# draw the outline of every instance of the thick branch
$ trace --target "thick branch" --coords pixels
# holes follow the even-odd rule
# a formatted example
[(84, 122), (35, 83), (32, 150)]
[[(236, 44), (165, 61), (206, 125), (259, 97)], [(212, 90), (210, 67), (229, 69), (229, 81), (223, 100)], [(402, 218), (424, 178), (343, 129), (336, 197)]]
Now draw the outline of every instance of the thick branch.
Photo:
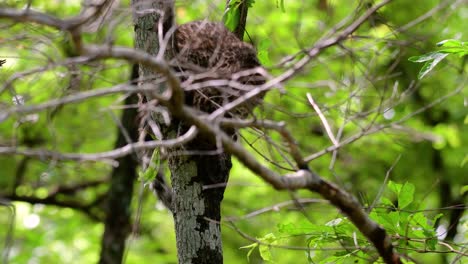
[[(264, 180), (269, 183), (277, 189), (283, 189), (292, 190), (304, 188), (319, 193), (344, 212), (358, 228), (374, 245), (387, 263), (399, 263), (399, 257), (393, 250), (390, 239), (381, 228), (366, 215), (357, 201), (349, 194), (323, 179), (311, 171), (305, 168), (292, 174), (282, 176), (266, 167), (256, 160), (254, 156), (244, 149), (240, 144), (235, 142), (218, 127), (207, 122), (195, 114), (192, 109), (183, 106), (184, 91), (182, 90), (179, 82), (167, 64), (150, 56), (146, 53), (123, 48), (107, 47), (100, 47), (96, 48), (85, 48), (86, 54), (96, 59), (113, 58), (118, 58), (142, 64), (167, 78), (169, 87), (169, 93), (163, 97), (160, 103), (168, 108), (175, 117), (195, 126), (203, 133), (209, 134), (217, 138), (226, 152), (234, 155), (245, 165)], [(300, 60), (290, 69), (281, 75), (217, 111), (210, 116), (211, 120), (221, 117), (226, 112), (240, 104), (247, 98), (255, 96), (271, 87), (289, 79), (297, 73), (323, 50), (344, 40), (355, 31), (374, 13), (380, 8), (392, 0), (385, 0), (370, 9), (353, 23), (335, 36), (319, 41), (312, 49), (308, 50), (306, 56)], [(35, 15), (25, 16), (36, 22), (56, 26), (57, 21), (50, 17), (39, 17)], [(18, 15), (7, 14), (0, 12), (0, 17), (8, 17), (16, 20), (25, 21), (24, 14)], [(160, 96), (154, 92), (155, 97)]]
[(277, 189), (283, 190), (307, 189), (319, 193), (346, 214), (350, 219), (369, 241), (374, 244), (380, 254), (386, 263), (401, 263), (398, 255), (394, 252), (390, 237), (386, 233), (380, 226), (369, 218), (360, 205), (351, 195), (332, 184), (324, 180), (316, 174), (309, 170), (300, 170), (292, 174), (282, 176), (262, 165), (248, 152), (238, 143), (233, 141), (220, 128), (203, 121), (188, 108), (184, 107), (178, 117), (198, 127), (202, 133), (208, 133), (217, 137), (226, 152), (234, 155), (247, 167), (263, 179)]

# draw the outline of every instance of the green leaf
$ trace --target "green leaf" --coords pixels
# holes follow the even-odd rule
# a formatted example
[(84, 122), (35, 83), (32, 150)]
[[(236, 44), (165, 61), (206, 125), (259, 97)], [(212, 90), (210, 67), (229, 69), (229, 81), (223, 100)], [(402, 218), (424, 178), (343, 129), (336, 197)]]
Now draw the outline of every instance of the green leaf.
[(389, 189), (397, 195), (398, 195), (402, 187), (402, 185), (394, 182), (393, 181), (389, 181), (388, 186)]
[(431, 61), (427, 61), (423, 66), (420, 71), (418, 75), (418, 79), (421, 79), (431, 71), (432, 71), (435, 66), (447, 56), (449, 55), (446, 53), (435, 52), (433, 55), (435, 58), (435, 59)]
[(462, 47), (464, 44), (465, 43), (458, 40), (452, 39), (447, 39), (449, 40), (444, 40), (437, 43), (436, 46), (441, 47)]
[(468, 55), (468, 49), (464, 49), (464, 51), (462, 52), (457, 53), (458, 56), (461, 57)]
[(144, 171), (141, 171), (137, 174), (139, 174), (138, 180), (143, 182), (146, 183), (153, 181), (155, 178), (160, 166), (160, 156), (159, 149), (155, 149), (153, 152), (148, 168)]
[(262, 259), (268, 262), (272, 262), (272, 257), (270, 249), (270, 247), (265, 245), (260, 245), (259, 248), (259, 252)]
[(385, 197), (382, 197), (380, 200), (382, 205), (388, 206), (391, 207), (395, 207), (395, 206), (391, 200)]
[(263, 65), (271, 65), (270, 59), (269, 56), (269, 52), (268, 50), (272, 43), (271, 42), (269, 39), (264, 39), (260, 41), (257, 48), (258, 49), (258, 53), (257, 55), (260, 61)]
[(430, 61), (437, 59), (440, 55), (438, 52), (431, 52), (426, 54), (418, 56), (413, 56), (407, 59), (410, 61), (413, 62), (418, 62), (418, 63)]
[(413, 202), (414, 197), (414, 193), (415, 189), (414, 185), (410, 183), (405, 183), (402, 187), (398, 195), (398, 204), (400, 209), (402, 209), (406, 207)]
[(455, 54), (461, 57), (468, 55), (468, 47), (465, 42), (462, 42), (458, 40), (448, 39), (450, 40), (445, 40), (438, 43), (437, 42), (437, 46), (442, 47), (442, 49), (438, 51), (428, 53), (424, 55), (418, 56), (413, 56), (407, 59), (413, 62), (426, 62), (423, 66), (418, 75), (418, 79), (422, 79), (426, 75), (441, 61), (449, 54)]
[(468, 54), (468, 47), (467, 42), (462, 42), (458, 40), (455, 40), (451, 39), (449, 40), (445, 40), (438, 43), (437, 42), (437, 46), (442, 47), (444, 48), (439, 51), (443, 52), (456, 54), (460, 56), (460, 57), (465, 56)]
[(379, 214), (380, 218), (380, 219), (379, 223), (383, 225), (385, 229), (389, 231), (393, 231), (394, 233), (398, 233), (399, 226), (400, 221), (400, 217), (399, 212), (391, 212), (389, 213)]
[(270, 233), (261, 238), (260, 241), (261, 241), (267, 244), (267, 245), (260, 244), (259, 247), (259, 252), (262, 259), (268, 262), (274, 262), (272, 256), (270, 249), (270, 244), (275, 244), (277, 240), (276, 236), (274, 234)]
[(228, 7), (223, 20), (225, 25), (230, 31), (234, 31), (237, 26), (239, 22), (240, 14), (239, 9), (234, 7)]
[(242, 249), (246, 249), (250, 248), (250, 249), (247, 254), (247, 259), (250, 263), (250, 257), (252, 253), (258, 245), (258, 243), (254, 243), (246, 246), (240, 247)]
[(425, 215), (421, 212), (419, 212), (412, 215), (412, 221), (414, 221), (414, 224), (418, 226), (423, 228), (425, 230), (432, 231), (433, 228), (430, 224), (429, 226), (429, 221)]
[(444, 214), (440, 213), (436, 215), (435, 215), (432, 220), (433, 225), (434, 229), (437, 222), (437, 220), (443, 216), (443, 215)]
[(438, 239), (434, 237), (435, 238), (430, 238), (426, 240), (426, 244), (428, 249), (431, 250), (435, 250), (437, 246), (438, 242)]
[(466, 48), (454, 47), (447, 47), (449, 48), (445, 48), (438, 51), (441, 52), (448, 53), (461, 54), (459, 53), (464, 54), (468, 53)]

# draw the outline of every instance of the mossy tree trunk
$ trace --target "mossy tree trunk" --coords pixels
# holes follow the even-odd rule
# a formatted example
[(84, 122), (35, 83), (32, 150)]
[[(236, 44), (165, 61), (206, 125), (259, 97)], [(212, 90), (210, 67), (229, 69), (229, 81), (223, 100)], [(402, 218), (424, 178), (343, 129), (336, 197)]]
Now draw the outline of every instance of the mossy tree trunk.
[[(213, 154), (202, 154), (201, 152), (211, 152), (217, 148), (212, 137), (204, 135), (199, 135), (188, 144), (180, 148), (168, 150), (168, 162), (171, 173), (171, 180), (173, 189), (172, 210), (174, 219), (179, 263), (223, 263), (222, 245), (220, 225), (221, 213), (220, 215), (221, 204), (231, 165), (231, 156), (223, 153)], [(133, 0), (132, 3), (135, 14), (135, 42), (137, 48), (151, 54), (157, 54), (159, 49), (158, 40), (154, 25), (159, 21), (160, 13), (156, 12), (148, 12), (148, 10), (163, 10), (167, 12), (173, 11), (173, 0), (156, 0), (152, 1), (142, 0)], [(188, 126), (173, 116), (171, 126), (167, 127), (161, 123), (162, 128), (165, 139), (182, 134)], [(155, 75), (149, 68), (140, 67), (140, 77), (145, 78)], [(201, 153), (196, 155), (190, 154), (180, 155), (180, 153)], [(164, 56), (169, 60), (171, 51)], [(164, 23), (166, 31), (170, 23)], [(159, 87), (161, 93), (166, 87)]]

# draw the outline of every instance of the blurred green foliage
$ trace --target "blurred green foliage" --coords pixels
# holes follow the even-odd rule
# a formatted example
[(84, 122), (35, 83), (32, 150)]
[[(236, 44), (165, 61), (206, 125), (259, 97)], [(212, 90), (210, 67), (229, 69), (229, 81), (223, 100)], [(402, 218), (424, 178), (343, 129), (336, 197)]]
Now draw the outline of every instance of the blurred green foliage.
[[(438, 243), (437, 225), (448, 227), (452, 210), (441, 210), (457, 199), (467, 199), (468, 119), (465, 58), (446, 56), (447, 41), (436, 55), (422, 55), (434, 51), (433, 44), (442, 39), (466, 39), (465, 21), (468, 10), (464, 6), (451, 7), (456, 1), (438, 9), (415, 25), (405, 27), (437, 6), (440, 1), (432, 0), (393, 1), (345, 41), (324, 51), (294, 78), (284, 84), (285, 94), (273, 91), (267, 95), (265, 106), (258, 110), (259, 116), (286, 122), (305, 154), (314, 153), (330, 146), (330, 141), (321, 128), (321, 122), (307, 101), (304, 94), (311, 93), (336, 132), (346, 122), (342, 129), (343, 138), (359, 133), (365, 127), (376, 122), (384, 125), (403, 118), (400, 127), (367, 135), (339, 150), (336, 162), (330, 153), (310, 161), (310, 166), (321, 175), (355, 194), (367, 209), (373, 203), (382, 187), (384, 194), (370, 213), (372, 218), (386, 228), (395, 240), (399, 251), (423, 263), (444, 263), (444, 258), (453, 259), (457, 254), (441, 254), (434, 250), (449, 250)], [(350, 263), (361, 258), (367, 260), (375, 255), (370, 246), (350, 222), (331, 206), (321, 202), (305, 204), (303, 208), (273, 206), (296, 197), (321, 198), (304, 190), (296, 193), (278, 192), (235, 161), (223, 204), (223, 217), (241, 217), (235, 222), (235, 229), (228, 221), (222, 225), (225, 263)], [(353, 20), (367, 8), (366, 1), (253, 1), (249, 13), (246, 39), (257, 47), (260, 59), (273, 75), (281, 74), (332, 27), (347, 17)], [(14, 116), (0, 123), (0, 145), (8, 145), (15, 142), (23, 146), (45, 148), (57, 151), (90, 153), (108, 150), (114, 146), (122, 96), (112, 95), (55, 108), (35, 114)], [(10, 263), (95, 263), (98, 259), (103, 226), (79, 211), (58, 207), (15, 202), (16, 211)], [(48, 71), (19, 78), (11, 89), (0, 94), (0, 107), (12, 107), (17, 99), (27, 104), (36, 104), (79, 91), (109, 87), (128, 80), (130, 66), (120, 61), (106, 61), (75, 68), (62, 65)], [(0, 156), (0, 194), (11, 192), (21, 164), (26, 162), (21, 183), (13, 190), (19, 195), (45, 197), (59, 186), (69, 186), (88, 181), (108, 178), (112, 165), (104, 163), (59, 162), (15, 156)], [(0, 83), (4, 83), (13, 74), (43, 66), (49, 61), (60, 61), (70, 55), (65, 36), (54, 30), (32, 24), (14, 24), (6, 21), (0, 28), (0, 58), (8, 60), (1, 68)], [(155, 202), (153, 195), (139, 183), (135, 184), (136, 191), (132, 210), (136, 219), (137, 206), (142, 206), (137, 230), (128, 240), (126, 263), (176, 263), (175, 238), (171, 214)], [(129, 1), (125, 0), (115, 15), (118, 22), (94, 34), (85, 35), (86, 43), (103, 43), (111, 38), (114, 44), (131, 47), (133, 43), (133, 28)], [(205, 18), (221, 21), (226, 1), (178, 0), (176, 14), (179, 23)], [(257, 150), (257, 157), (263, 161), (262, 154), (268, 153), (271, 161), (264, 163), (284, 173), (289, 166), (282, 158), (282, 153), (251, 130), (244, 130), (243, 139)], [(79, 14), (81, 0), (70, 1), (31, 1), (34, 8), (62, 18)], [(106, 185), (75, 194), (82, 201), (92, 201), (107, 191)], [(6, 206), (0, 208), (0, 238), (6, 238), (8, 222), (13, 216)], [(467, 243), (467, 216), (465, 212), (452, 245)], [(414, 113), (461, 87), (460, 93), (418, 113)], [(420, 65), (409, 62), (408, 58), (420, 62), (430, 58), (432, 63), (418, 76)], [(9, 1), (0, 5), (21, 8), (27, 1)], [(272, 210), (246, 217), (249, 213), (272, 206)], [(249, 240), (239, 234), (239, 230), (262, 243)], [(444, 58), (437, 68), (433, 67), (439, 55)], [(382, 106), (382, 98), (393, 98), (388, 105)], [(278, 66), (285, 56), (296, 55)], [(272, 132), (271, 139), (278, 141), (280, 137)], [(77, 87), (70, 84), (77, 75)], [(342, 248), (353, 248), (357, 244), (362, 250)], [(386, 186), (386, 174), (391, 180)], [(13, 94), (20, 95), (14, 101)]]

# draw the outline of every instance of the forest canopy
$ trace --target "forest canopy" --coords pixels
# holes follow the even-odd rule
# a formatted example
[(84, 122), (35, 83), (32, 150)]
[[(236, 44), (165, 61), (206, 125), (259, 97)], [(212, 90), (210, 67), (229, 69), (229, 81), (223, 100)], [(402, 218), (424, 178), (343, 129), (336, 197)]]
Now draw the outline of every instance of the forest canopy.
[[(0, 5), (0, 220), (1, 256), (4, 263), (181, 263), (194, 240), (220, 253), (215, 262), (206, 251), (191, 255), (193, 263), (255, 263), (462, 263), (468, 257), (468, 215), (466, 211), (468, 188), (468, 112), (466, 23), (468, 11), (465, 0), (361, 1), (314, 0), (232, 1), (177, 0), (170, 11), (163, 6), (171, 0), (3, 1)], [(180, 25), (204, 19), (224, 24), (243, 49), (252, 48), (256, 56), (245, 59), (254, 66), (225, 73), (214, 66), (186, 65), (179, 65), (185, 48), (175, 48), (171, 37), (182, 32)], [(206, 228), (214, 238), (202, 233), (191, 241), (182, 240), (181, 227), (191, 227), (184, 208), (201, 209), (212, 212), (219, 210), (220, 218), (200, 213), (195, 230)], [(187, 102), (199, 92), (202, 99), (214, 87), (234, 92), (217, 100), (214, 111)], [(184, 193), (186, 181), (177, 174), (185, 174), (201, 187)], [(238, 115), (236, 106), (257, 100), (246, 115)], [(194, 50), (205, 23), (187, 39)], [(211, 178), (226, 172), (221, 182)], [(217, 47), (232, 47), (225, 42)]]

